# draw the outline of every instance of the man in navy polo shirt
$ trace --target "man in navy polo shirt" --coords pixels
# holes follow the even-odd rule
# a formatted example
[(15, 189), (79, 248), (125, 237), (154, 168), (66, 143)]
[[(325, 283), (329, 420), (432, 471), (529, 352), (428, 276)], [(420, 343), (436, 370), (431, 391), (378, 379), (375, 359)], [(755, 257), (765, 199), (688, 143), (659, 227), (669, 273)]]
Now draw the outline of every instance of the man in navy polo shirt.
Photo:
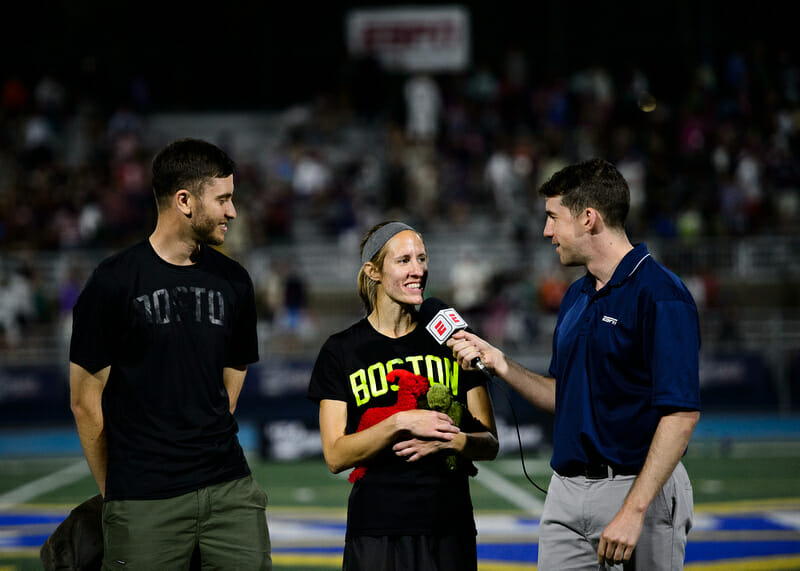
[(550, 237), (564, 266), (586, 266), (587, 274), (572, 284), (562, 301), (554, 335), (549, 377), (533, 373), (505, 356), (503, 352), (465, 330), (453, 335), (448, 344), (465, 368), (478, 356), (486, 367), (539, 408), (554, 413), (553, 473), (540, 524), (538, 566), (539, 570), (588, 569), (630, 561), (640, 570), (683, 569), (687, 533), (692, 524), (693, 499), (690, 481), (681, 461), (699, 417), (699, 356), (700, 336), (697, 310), (690, 293), (678, 277), (654, 260), (644, 244), (631, 245), (623, 226), (629, 209), (629, 188), (616, 167), (598, 158), (562, 168), (538, 191), (546, 200), (545, 237)]

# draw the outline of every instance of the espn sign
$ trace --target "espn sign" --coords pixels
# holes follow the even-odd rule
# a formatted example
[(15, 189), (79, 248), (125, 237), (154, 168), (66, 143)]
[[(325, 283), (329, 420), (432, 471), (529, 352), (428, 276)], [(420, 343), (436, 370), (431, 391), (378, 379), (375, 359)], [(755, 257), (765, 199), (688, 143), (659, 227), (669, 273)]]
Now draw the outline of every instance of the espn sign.
[(455, 331), (466, 328), (467, 324), (453, 308), (441, 309), (428, 324), (426, 327), (430, 334), (436, 339), (439, 344), (443, 344)]
[(351, 56), (359, 57), (370, 56), (375, 57), (385, 69), (403, 72), (428, 72), (461, 71), (469, 66), (470, 41), (469, 14), (465, 8), (458, 6), (421, 7), (411, 7), (356, 9), (349, 12), (346, 17), (347, 48)]

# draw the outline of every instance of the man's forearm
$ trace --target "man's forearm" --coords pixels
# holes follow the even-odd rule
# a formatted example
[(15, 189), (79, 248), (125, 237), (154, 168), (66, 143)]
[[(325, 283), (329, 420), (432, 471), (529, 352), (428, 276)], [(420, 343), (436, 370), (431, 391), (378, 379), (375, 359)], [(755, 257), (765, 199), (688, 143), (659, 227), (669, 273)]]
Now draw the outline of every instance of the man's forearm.
[(553, 414), (555, 410), (555, 379), (534, 373), (506, 356), (505, 361), (505, 367), (497, 367), (494, 372), (516, 391), (532, 404), (543, 411)]
[(694, 429), (699, 419), (699, 411), (681, 411), (662, 417), (656, 430), (644, 465), (625, 501), (623, 509), (628, 508), (643, 513), (660, 491), (674, 470), (687, 447)]
[(102, 495), (105, 496), (105, 486), (108, 458), (108, 453), (102, 406), (102, 394), (109, 375), (110, 366), (93, 374), (74, 363), (70, 363), (70, 379), (71, 409), (75, 419), (79, 437), (88, 465)]
[(234, 414), (246, 375), (247, 369), (246, 365), (241, 367), (225, 367), (223, 370), (223, 383), (228, 394), (229, 402), (229, 411)]
[(452, 349), (455, 357), (465, 370), (473, 370), (475, 359), (480, 359), (483, 365), (513, 388), (535, 406), (547, 412), (555, 413), (555, 379), (534, 373), (509, 358), (501, 351), (476, 335), (463, 330), (455, 332), (447, 342), (447, 346)]
[(101, 494), (105, 497), (105, 484), (106, 480), (108, 455), (105, 431), (101, 426), (99, 432), (96, 426), (81, 428), (81, 423), (78, 423), (78, 431), (79, 437), (83, 451), (91, 472), (97, 484)]
[(602, 566), (608, 561), (616, 563), (629, 560), (641, 535), (647, 510), (675, 469), (688, 443), (699, 416), (699, 411), (676, 412), (661, 418), (656, 430), (644, 466), (634, 482), (621, 508), (602, 532), (598, 547), (598, 561)]

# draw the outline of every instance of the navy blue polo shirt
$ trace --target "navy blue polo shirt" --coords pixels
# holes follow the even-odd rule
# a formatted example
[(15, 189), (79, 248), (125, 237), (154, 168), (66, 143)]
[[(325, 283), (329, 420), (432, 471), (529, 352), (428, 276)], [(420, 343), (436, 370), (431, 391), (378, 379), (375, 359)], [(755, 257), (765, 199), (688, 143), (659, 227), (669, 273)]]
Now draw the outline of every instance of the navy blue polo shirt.
[(554, 335), (550, 375), (556, 379), (556, 404), (554, 428), (554, 449), (551, 465), (555, 471), (565, 471), (573, 463), (604, 462), (618, 468), (639, 469), (644, 462), (656, 427), (665, 409), (700, 410), (699, 357), (700, 335), (697, 309), (691, 294), (678, 277), (653, 259), (644, 244), (639, 244), (622, 259), (609, 282), (598, 292), (595, 288), (595, 277), (588, 273), (572, 284), (563, 298)]

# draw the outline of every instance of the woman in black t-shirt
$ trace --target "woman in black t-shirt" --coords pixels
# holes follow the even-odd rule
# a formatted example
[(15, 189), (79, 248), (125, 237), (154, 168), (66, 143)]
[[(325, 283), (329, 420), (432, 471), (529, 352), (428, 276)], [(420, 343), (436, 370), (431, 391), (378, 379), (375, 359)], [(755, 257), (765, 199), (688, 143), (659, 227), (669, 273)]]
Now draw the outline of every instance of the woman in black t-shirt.
[[(416, 306), (422, 303), (428, 272), (425, 246), (419, 233), (401, 222), (379, 223), (367, 233), (361, 245), (362, 267), (357, 280), (367, 316), (347, 329), (331, 336), (321, 349), (312, 374), (308, 397), (319, 403), (322, 444), (327, 465), (334, 474), (356, 466), (365, 470), (355, 482), (349, 500), (343, 568), (347, 570), (376, 569), (468, 570), (477, 568), (476, 535), (468, 482), (472, 460), (494, 459), (499, 448), (490, 396), (480, 374), (462, 370), (447, 347), (437, 343), (418, 320)], [(460, 428), (443, 412), (403, 406), (411, 397), (402, 381), (398, 383), (397, 368), (425, 378), (430, 385), (445, 385), (451, 398), (468, 411)], [(370, 425), (358, 428), (366, 411), (372, 419)]]

